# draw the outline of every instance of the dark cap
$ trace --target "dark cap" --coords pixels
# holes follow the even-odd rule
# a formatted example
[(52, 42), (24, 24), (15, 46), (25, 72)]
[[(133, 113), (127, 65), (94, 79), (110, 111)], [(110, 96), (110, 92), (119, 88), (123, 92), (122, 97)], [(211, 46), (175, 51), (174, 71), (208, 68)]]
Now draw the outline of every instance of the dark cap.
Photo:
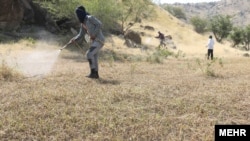
[(82, 6), (80, 6), (76, 8), (75, 12), (79, 21), (82, 23), (83, 23), (87, 14), (85, 8)]
[(76, 8), (78, 9), (82, 9), (80, 10), (86, 11), (85, 8), (86, 7), (80, 6), (78, 7)]

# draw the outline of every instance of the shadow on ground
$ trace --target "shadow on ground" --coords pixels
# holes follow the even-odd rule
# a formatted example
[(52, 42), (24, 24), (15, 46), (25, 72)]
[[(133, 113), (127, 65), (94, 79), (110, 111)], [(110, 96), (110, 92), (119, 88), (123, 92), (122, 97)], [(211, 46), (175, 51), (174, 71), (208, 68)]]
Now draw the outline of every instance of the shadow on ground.
[(108, 84), (113, 85), (117, 85), (121, 84), (121, 82), (117, 80), (110, 80), (102, 78), (99, 78), (97, 81), (97, 83), (102, 84)]

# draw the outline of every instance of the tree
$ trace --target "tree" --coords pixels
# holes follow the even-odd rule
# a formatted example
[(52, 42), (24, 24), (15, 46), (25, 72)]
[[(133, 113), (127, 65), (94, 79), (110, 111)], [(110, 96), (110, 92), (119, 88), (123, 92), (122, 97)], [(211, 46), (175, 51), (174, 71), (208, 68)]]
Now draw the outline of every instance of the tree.
[(125, 32), (134, 24), (129, 24), (132, 23), (140, 22), (141, 18), (148, 18), (152, 14), (153, 8), (150, 8), (150, 4), (151, 6), (152, 4), (151, 0), (99, 0), (93, 0), (89, 1), (85, 0), (86, 9), (93, 15), (94, 15), (100, 19), (103, 23), (105, 29), (113, 31), (118, 32), (121, 34), (125, 34)]
[(227, 38), (231, 31), (233, 27), (233, 25), (231, 21), (230, 16), (217, 15), (217, 16), (212, 17), (211, 21), (210, 22), (210, 28), (213, 33), (214, 34), (216, 39), (218, 42), (222, 42), (223, 39)]
[(72, 1), (64, 0), (34, 0), (34, 1), (42, 3), (43, 7), (45, 7), (51, 13), (57, 17), (55, 18), (62, 18), (66, 17), (72, 19), (76, 19), (75, 14), (75, 8), (83, 4), (83, 5), (90, 14), (98, 18), (103, 24), (103, 29), (106, 31), (113, 31), (118, 32), (124, 34), (131, 26), (130, 22), (134, 23), (139, 22), (143, 18), (147, 18), (151, 17), (152, 13), (154, 13), (153, 9), (154, 8), (149, 5), (153, 5), (151, 0), (90, 0), (70, 0)]
[(149, 6), (153, 4), (152, 3), (151, 0), (122, 0), (118, 5), (120, 12), (117, 18), (117, 21), (119, 21), (121, 25), (121, 33), (125, 34), (128, 29), (133, 26), (134, 22), (135, 23), (141, 22), (141, 19), (144, 18), (150, 18), (153, 14), (154, 12), (152, 7)]
[(243, 41), (246, 46), (246, 49), (249, 50), (250, 50), (250, 45), (249, 47), (250, 41), (250, 25), (246, 26), (246, 27), (244, 31), (243, 37)]
[(241, 43), (243, 43), (244, 30), (242, 28), (236, 27), (234, 28), (233, 29), (231, 33), (230, 32), (230, 37), (233, 42), (233, 45), (232, 46), (234, 47), (240, 44)]
[(92, 15), (98, 18), (103, 24), (103, 26), (104, 30), (108, 31), (115, 27), (117, 23), (117, 20), (119, 16), (120, 12), (119, 8), (117, 8), (119, 4), (120, 3), (116, 0), (93, 0), (89, 1), (85, 0), (85, 7), (88, 12)]
[(194, 26), (194, 30), (198, 33), (204, 33), (206, 31), (207, 25), (207, 20), (205, 19), (200, 18), (199, 16), (194, 16), (196, 17), (192, 17), (190, 20), (191, 24)]

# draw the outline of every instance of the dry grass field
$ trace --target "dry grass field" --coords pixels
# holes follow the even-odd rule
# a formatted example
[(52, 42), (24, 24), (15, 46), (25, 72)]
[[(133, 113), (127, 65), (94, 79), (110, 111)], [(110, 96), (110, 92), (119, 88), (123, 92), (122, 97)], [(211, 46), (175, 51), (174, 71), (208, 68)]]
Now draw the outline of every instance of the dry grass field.
[[(194, 33), (188, 25), (183, 24), (163, 11), (158, 9), (159, 18), (153, 21), (149, 21), (141, 24), (154, 26), (157, 31), (145, 31), (147, 36), (143, 36), (143, 41), (148, 44), (149, 49), (145, 51), (137, 48), (128, 48), (124, 46), (122, 40), (117, 37), (109, 37), (105, 46), (101, 52), (100, 63), (100, 80), (94, 80), (84, 77), (89, 73), (88, 64), (84, 56), (77, 49), (70, 49), (60, 52), (51, 66), (47, 66), (51, 61), (47, 56), (35, 64), (29, 64), (32, 71), (36, 72), (47, 67), (46, 73), (28, 76), (16, 71), (19, 65), (21, 56), (40, 50), (48, 50), (52, 52), (61, 48), (58, 44), (39, 42), (33, 44), (28, 41), (22, 41), (11, 44), (0, 44), (0, 50), (2, 62), (0, 69), (0, 140), (20, 140), (77, 141), (120, 141), (124, 140), (139, 141), (150, 141), (154, 140), (171, 141), (214, 141), (214, 124), (249, 124), (250, 118), (250, 69), (249, 58), (241, 56), (244, 52), (233, 49), (227, 44), (215, 44), (215, 61), (206, 60), (204, 56), (206, 49), (207, 35), (202, 36)], [(153, 60), (152, 56), (159, 41), (154, 38), (160, 29), (167, 34), (171, 34), (178, 49), (168, 49), (176, 54), (163, 59)], [(16, 64), (11, 68), (8, 63)], [(142, 30), (139, 26), (133, 29)], [(180, 50), (182, 54), (176, 55)], [(27, 63), (33, 62), (31, 58)]]

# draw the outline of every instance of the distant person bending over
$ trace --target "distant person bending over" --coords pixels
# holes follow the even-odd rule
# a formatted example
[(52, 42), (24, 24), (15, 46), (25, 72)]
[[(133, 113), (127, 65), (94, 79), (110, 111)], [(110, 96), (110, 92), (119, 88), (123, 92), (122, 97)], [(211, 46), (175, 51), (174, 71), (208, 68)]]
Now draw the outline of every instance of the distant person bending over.
[(211, 35), (210, 34), (208, 42), (206, 47), (208, 48), (207, 57), (208, 61), (210, 56), (211, 60), (213, 60), (213, 53), (214, 45), (214, 41)]
[(158, 30), (158, 35), (159, 36), (155, 37), (160, 39), (160, 46), (164, 45), (163, 46), (165, 47), (166, 46), (165, 39), (165, 35), (159, 31)]
[(76, 8), (75, 12), (80, 23), (80, 31), (78, 35), (72, 38), (69, 42), (70, 45), (72, 43), (84, 36), (85, 33), (89, 35), (91, 40), (91, 44), (86, 54), (88, 61), (89, 61), (90, 73), (87, 77), (92, 78), (98, 79), (99, 78), (98, 67), (98, 54), (100, 50), (104, 45), (104, 43), (105, 39), (101, 29), (102, 27), (102, 23), (96, 18), (87, 13), (84, 7), (82, 6), (80, 6)]

